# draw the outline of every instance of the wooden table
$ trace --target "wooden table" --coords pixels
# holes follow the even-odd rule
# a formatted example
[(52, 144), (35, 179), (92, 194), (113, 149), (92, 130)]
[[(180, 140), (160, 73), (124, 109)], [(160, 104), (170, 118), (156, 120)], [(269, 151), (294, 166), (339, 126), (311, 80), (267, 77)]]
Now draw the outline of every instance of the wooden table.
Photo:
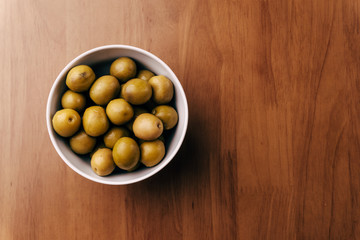
[[(360, 2), (353, 0), (336, 1), (330, 0), (281, 1), (227, 0), (172, 1), (158, 0), (92, 1), (0, 0), (0, 104), (0, 153), (0, 239), (264, 239), (360, 239), (360, 137)], [(178, 155), (163, 171), (143, 182), (126, 186), (110, 186), (94, 183), (75, 173), (60, 159), (50, 142), (45, 123), (45, 108), (49, 91), (60, 70), (73, 58), (86, 50), (106, 44), (129, 44), (148, 50), (163, 59), (174, 70), (181, 82), (188, 97), (189, 109), (189, 126), (185, 141)]]

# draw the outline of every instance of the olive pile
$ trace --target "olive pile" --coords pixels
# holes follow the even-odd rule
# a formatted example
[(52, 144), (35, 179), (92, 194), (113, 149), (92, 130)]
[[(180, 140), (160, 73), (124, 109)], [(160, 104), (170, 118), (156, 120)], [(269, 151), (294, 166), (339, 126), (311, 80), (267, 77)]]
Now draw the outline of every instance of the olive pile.
[(66, 79), (66, 84), (69, 89), (64, 93), (61, 99), (62, 109), (56, 112), (52, 120), (53, 127), (56, 133), (63, 137), (69, 138), (69, 145), (74, 152), (81, 155), (90, 154), (91, 158), (91, 166), (94, 172), (100, 176), (105, 176), (111, 174), (117, 165), (121, 170), (132, 171), (137, 169), (141, 163), (147, 167), (151, 167), (159, 163), (165, 155), (165, 147), (163, 134), (164, 130), (170, 130), (176, 126), (178, 119), (178, 115), (174, 107), (169, 105), (173, 97), (174, 89), (172, 82), (166, 77), (161, 75), (155, 76), (152, 72), (144, 69), (137, 72), (137, 64), (129, 57), (121, 57), (112, 62), (110, 69), (110, 75), (105, 75), (96, 79), (93, 69), (86, 65), (79, 65), (72, 68), (68, 73)]

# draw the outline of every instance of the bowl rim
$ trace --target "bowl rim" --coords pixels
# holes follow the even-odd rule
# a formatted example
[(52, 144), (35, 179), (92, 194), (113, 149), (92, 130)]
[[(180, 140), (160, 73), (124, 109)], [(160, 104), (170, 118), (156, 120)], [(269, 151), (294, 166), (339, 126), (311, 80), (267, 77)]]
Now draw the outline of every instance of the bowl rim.
[[(158, 57), (151, 53), (143, 49), (136, 47), (128, 45), (116, 44), (111, 45), (107, 45), (96, 47), (87, 51), (82, 53), (69, 62), (61, 71), (58, 75), (53, 83), (48, 97), (46, 109), (46, 116), (47, 128), (50, 139), (56, 151), (63, 161), (73, 170), (80, 175), (87, 179), (95, 182), (104, 184), (109, 185), (125, 185), (134, 183), (139, 182), (150, 177), (154, 175), (161, 170), (171, 162), (177, 153), (181, 146), (184, 140), (187, 131), (188, 123), (188, 105), (186, 96), (182, 86), (176, 75), (169, 66)], [(175, 79), (171, 79), (176, 82), (176, 86), (180, 93), (181, 97), (184, 101), (184, 127), (181, 133), (180, 138), (176, 145), (174, 149), (168, 157), (169, 161), (161, 167), (134, 179), (126, 180), (119, 182), (109, 182), (106, 178), (102, 179), (97, 179), (84, 173), (84, 172), (74, 166), (65, 156), (62, 152), (55, 138), (55, 134), (52, 130), (51, 117), (50, 108), (53, 96), (58, 85), (60, 84), (61, 80), (74, 64), (74, 63), (88, 55), (100, 51), (107, 49), (111, 49), (113, 48), (120, 49), (124, 49), (134, 51), (146, 55), (164, 67), (164, 68), (175, 76)]]

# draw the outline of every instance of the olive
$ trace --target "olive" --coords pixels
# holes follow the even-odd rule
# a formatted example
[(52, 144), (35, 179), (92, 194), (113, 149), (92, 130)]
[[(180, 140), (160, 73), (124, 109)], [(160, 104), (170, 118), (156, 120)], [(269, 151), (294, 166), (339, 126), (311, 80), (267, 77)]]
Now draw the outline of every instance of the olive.
[(116, 165), (120, 168), (124, 170), (130, 170), (134, 168), (138, 163), (140, 158), (140, 151), (136, 141), (131, 138), (127, 137), (122, 137), (115, 143), (112, 154), (113, 154), (113, 158)]
[(110, 67), (110, 74), (114, 76), (122, 82), (125, 82), (130, 79), (134, 77), (135, 77), (137, 68), (135, 62), (131, 59), (127, 57), (120, 57), (113, 62)]
[(96, 144), (96, 138), (92, 137), (88, 135), (82, 130), (71, 137), (70, 141), (70, 146), (73, 151), (78, 154), (86, 154), (91, 152), (95, 146)]
[(164, 104), (168, 103), (172, 100), (174, 92), (173, 85), (171, 81), (163, 75), (158, 75), (160, 76), (156, 76), (152, 77), (149, 81), (150, 86), (151, 85), (153, 93), (153, 100), (158, 104)]
[(103, 134), (108, 130), (109, 126), (109, 122), (106, 115), (104, 108), (100, 106), (91, 106), (85, 110), (83, 117), (83, 127), (86, 133), (91, 136), (95, 137), (99, 136)]
[(120, 85), (117, 79), (114, 77), (110, 75), (106, 75), (97, 79), (91, 87), (89, 93), (90, 97), (96, 104), (101, 105), (105, 105), (107, 104), (119, 94), (120, 89)]
[(160, 140), (157, 140), (153, 141), (147, 141), (143, 142), (140, 146), (140, 150), (141, 154), (140, 160), (145, 166), (150, 167), (154, 166), (160, 162), (163, 158), (165, 155), (165, 148), (164, 143)]
[(163, 122), (164, 128), (166, 130), (168, 130), (174, 127), (177, 123), (178, 119), (178, 115), (176, 111), (173, 107), (165, 105), (160, 105), (153, 109), (152, 114), (153, 114), (157, 117)]
[(103, 148), (96, 151), (91, 158), (91, 167), (96, 174), (100, 176), (105, 176), (111, 174), (115, 168), (115, 166), (112, 155), (112, 151), (107, 148)]
[(83, 92), (88, 90), (94, 81), (95, 79), (95, 75), (93, 71), (89, 66), (85, 65), (80, 65), (73, 67), (68, 73), (66, 79), (66, 84), (69, 88), (70, 89), (76, 92)]
[(81, 119), (79, 113), (72, 109), (63, 109), (58, 111), (57, 111), (53, 117), (52, 121), (53, 127), (56, 133), (63, 137), (69, 137), (73, 135), (79, 130), (81, 123)]
[(61, 104), (63, 108), (67, 108), (76, 110), (76, 111), (80, 112), (83, 110), (84, 110), (86, 103), (86, 99), (84, 95), (80, 93), (77, 93), (73, 91), (69, 90), (67, 90), (63, 95), (61, 99)]
[(124, 99), (118, 98), (120, 99), (115, 99), (109, 102), (109, 103), (106, 108), (106, 113), (111, 122), (116, 125), (121, 125), (131, 120), (134, 114), (132, 106), (126, 101)]
[(150, 85), (148, 81), (137, 78), (134, 78), (125, 83), (121, 90), (121, 95), (125, 100), (134, 105), (140, 105), (145, 103), (151, 98), (152, 94), (152, 90)]
[(163, 124), (159, 118), (149, 113), (143, 113), (136, 118), (133, 125), (133, 131), (136, 137), (141, 139), (144, 140), (154, 140), (158, 138), (162, 134), (163, 130)]

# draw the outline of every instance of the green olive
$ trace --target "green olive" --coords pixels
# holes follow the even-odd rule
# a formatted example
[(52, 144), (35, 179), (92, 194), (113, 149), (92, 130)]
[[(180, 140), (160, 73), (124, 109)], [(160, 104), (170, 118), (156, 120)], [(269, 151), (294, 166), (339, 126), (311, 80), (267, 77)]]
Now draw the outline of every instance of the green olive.
[(158, 104), (164, 104), (168, 103), (172, 100), (174, 92), (173, 85), (171, 81), (167, 78), (165, 76), (159, 75), (160, 76), (156, 76), (152, 77), (149, 81), (150, 86), (151, 85), (153, 93), (153, 100)]
[(153, 109), (152, 113), (162, 121), (165, 129), (166, 130), (172, 129), (177, 123), (178, 119), (178, 115), (176, 111), (173, 107), (165, 105), (160, 105)]
[(138, 164), (140, 157), (140, 151), (136, 141), (131, 138), (127, 137), (123, 137), (118, 140), (114, 146), (112, 154), (113, 154), (113, 158), (116, 165), (120, 168), (124, 170), (131, 170)]
[(138, 74), (137, 73), (137, 78), (142, 79), (147, 81), (152, 77), (154, 76), (154, 73), (150, 72), (152, 71), (144, 70), (140, 70)]
[(70, 89), (76, 92), (83, 92), (88, 90), (94, 81), (95, 79), (95, 75), (93, 71), (89, 66), (85, 65), (80, 65), (73, 67), (68, 73), (66, 79), (66, 84), (69, 88)]
[(67, 108), (76, 110), (76, 111), (80, 112), (83, 110), (84, 110), (86, 103), (86, 99), (84, 95), (70, 90), (67, 90), (63, 95), (61, 99), (61, 104), (63, 108)]
[(130, 136), (129, 130), (123, 127), (112, 127), (104, 136), (103, 140), (106, 147), (112, 149), (114, 146), (117, 140), (121, 138), (122, 137), (126, 137)]
[(105, 176), (111, 174), (115, 168), (115, 165), (112, 156), (112, 151), (107, 148), (103, 148), (96, 151), (91, 158), (91, 167), (96, 174), (100, 176)]
[(152, 94), (152, 90), (150, 85), (148, 81), (137, 78), (134, 78), (125, 83), (121, 91), (121, 96), (130, 103), (134, 105), (140, 105), (145, 103), (151, 98)]
[(110, 67), (110, 74), (114, 76), (122, 82), (125, 82), (130, 79), (134, 77), (135, 77), (137, 68), (136, 65), (136, 63), (131, 59), (127, 57), (120, 57), (113, 62)]
[(71, 137), (70, 141), (70, 146), (73, 151), (78, 154), (86, 154), (91, 152), (95, 146), (96, 144), (96, 138), (89, 136), (82, 130)]
[(97, 79), (91, 87), (89, 93), (90, 97), (96, 104), (101, 105), (105, 105), (107, 104), (119, 94), (120, 89), (120, 85), (117, 79), (114, 77), (110, 75), (106, 75)]
[(109, 102), (109, 103), (106, 108), (106, 113), (112, 123), (116, 125), (120, 125), (124, 124), (129, 121), (130, 121), (134, 114), (132, 106), (126, 101), (124, 99), (118, 98), (120, 99), (115, 99)]
[(83, 127), (86, 133), (91, 136), (95, 137), (99, 136), (103, 134), (108, 130), (109, 126), (109, 122), (106, 115), (104, 108), (103, 108), (99, 106), (91, 106), (85, 110), (83, 117)]
[(157, 117), (149, 113), (143, 113), (136, 118), (133, 125), (133, 131), (136, 137), (143, 140), (147, 140), (149, 141), (157, 139), (162, 134), (163, 130), (163, 124), (161, 120)]
[(81, 123), (81, 119), (79, 113), (72, 109), (63, 109), (58, 111), (57, 111), (53, 117), (52, 120), (53, 127), (56, 133), (63, 137), (69, 137), (73, 135), (79, 130)]
[(140, 149), (141, 155), (140, 160), (145, 166), (150, 167), (154, 166), (160, 162), (163, 158), (165, 155), (165, 148), (164, 143), (160, 140), (154, 140), (156, 141), (144, 142), (140, 145)]

